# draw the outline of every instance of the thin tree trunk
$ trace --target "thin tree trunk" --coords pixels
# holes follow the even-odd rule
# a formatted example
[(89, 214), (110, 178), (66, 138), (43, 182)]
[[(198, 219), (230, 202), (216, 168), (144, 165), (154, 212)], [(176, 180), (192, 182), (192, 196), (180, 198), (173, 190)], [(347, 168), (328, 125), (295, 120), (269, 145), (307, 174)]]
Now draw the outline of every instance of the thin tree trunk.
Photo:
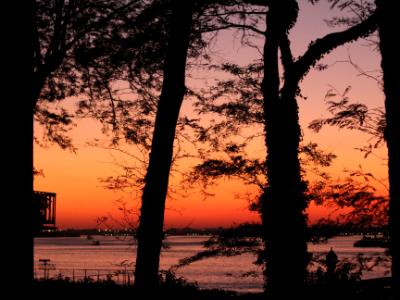
[(400, 57), (399, 59), (400, 48), (393, 33), (394, 30), (398, 28), (398, 16), (395, 16), (397, 6), (396, 1), (378, 0), (376, 2), (379, 16), (378, 20), (378, 24), (380, 40), (380, 50), (382, 58), (381, 65), (383, 72), (383, 77), (385, 98), (386, 120), (385, 138), (388, 150), (389, 193), (390, 198), (389, 207), (389, 230), (391, 237), (392, 274), (393, 282), (393, 287), (399, 297), (400, 293), (400, 195), (400, 72)]
[(284, 93), (279, 93), (278, 49), (279, 43), (286, 33), (281, 24), (282, 7), (273, 1), (270, 7), (267, 17), (267, 27), (266, 42), (264, 48), (264, 77), (263, 84), (265, 127), (267, 154), (266, 168), (268, 180), (268, 186), (265, 190), (262, 200), (262, 219), (264, 232), (266, 267), (265, 265), (266, 292), (274, 299), (285, 299), (294, 293), (300, 297), (302, 292), (307, 264), (306, 225), (304, 210), (306, 206), (303, 193), (304, 189), (300, 173), (300, 165), (298, 155), (298, 149), (300, 138), (300, 127), (298, 121), (298, 111), (295, 97), (296, 83)]
[(163, 85), (158, 106), (149, 164), (147, 171), (143, 193), (140, 220), (138, 231), (138, 243), (135, 276), (135, 285), (140, 288), (150, 288), (157, 287), (159, 282), (159, 260), (163, 236), (164, 211), (167, 192), (169, 175), (173, 152), (173, 145), (177, 121), (185, 90), (185, 70), (192, 20), (192, 12), (193, 2), (175, 0), (172, 4), (172, 17), (170, 29), (168, 46), (165, 60)]

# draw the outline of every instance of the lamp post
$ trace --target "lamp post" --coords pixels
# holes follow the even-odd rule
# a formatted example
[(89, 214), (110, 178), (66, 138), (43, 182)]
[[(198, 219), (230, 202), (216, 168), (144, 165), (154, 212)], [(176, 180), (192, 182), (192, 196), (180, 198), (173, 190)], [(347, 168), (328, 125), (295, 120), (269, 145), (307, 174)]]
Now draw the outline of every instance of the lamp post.
[(48, 270), (49, 271), (48, 267), (49, 265), (50, 259), (39, 259), (39, 261), (41, 264), (41, 266), (44, 272), (43, 277), (44, 280), (47, 280), (49, 276)]

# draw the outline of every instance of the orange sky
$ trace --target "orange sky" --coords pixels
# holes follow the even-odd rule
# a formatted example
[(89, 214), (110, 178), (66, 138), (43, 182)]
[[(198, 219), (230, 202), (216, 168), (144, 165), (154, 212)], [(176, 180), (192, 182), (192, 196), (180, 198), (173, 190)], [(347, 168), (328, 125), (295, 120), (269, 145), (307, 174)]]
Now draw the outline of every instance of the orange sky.
[[(116, 167), (111, 163), (112, 159), (111, 154), (119, 156), (107, 150), (86, 146), (85, 142), (101, 136), (98, 122), (91, 120), (85, 120), (80, 122), (71, 134), (78, 149), (76, 154), (52, 146), (48, 148), (34, 147), (34, 163), (36, 168), (44, 171), (45, 177), (36, 177), (34, 184), (35, 190), (57, 192), (57, 226), (61, 228), (81, 228), (96, 227), (96, 218), (110, 214), (118, 218), (118, 210), (114, 201), (122, 198), (137, 208), (139, 198), (133, 194), (109, 191), (102, 187), (98, 179), (117, 174)], [(332, 66), (326, 71), (311, 71), (301, 85), (303, 93), (309, 100), (299, 100), (300, 112), (300, 120), (304, 133), (304, 141), (318, 142), (322, 149), (335, 153), (338, 158), (329, 170), (333, 176), (344, 176), (342, 172), (344, 168), (355, 169), (361, 164), (365, 171), (371, 172), (377, 177), (385, 180), (387, 171), (384, 160), (371, 156), (364, 160), (362, 154), (353, 148), (367, 144), (368, 136), (355, 132), (333, 128), (325, 128), (319, 134), (312, 133), (306, 128), (309, 122), (327, 114), (323, 99), (326, 92), (332, 85), (341, 92), (349, 85), (353, 86), (350, 95), (352, 99), (365, 103), (372, 107), (383, 106), (383, 94), (375, 81), (362, 76), (349, 64), (334, 62), (346, 60), (349, 52), (353, 60), (365, 70), (379, 70), (379, 54), (365, 46), (365, 40), (340, 47), (321, 61)], [(234, 195), (254, 192), (255, 188), (247, 186), (236, 180), (224, 180), (209, 190), (215, 195), (204, 200), (199, 191), (193, 190), (187, 191), (186, 197), (177, 196), (167, 201), (166, 226), (180, 227), (184, 226), (201, 227), (227, 226), (247, 221), (258, 221), (257, 214), (247, 211), (247, 201)], [(324, 24), (323, 19), (332, 15), (325, 3), (314, 6), (301, 1), (299, 21), (291, 33), (292, 45), (295, 57), (303, 53), (310, 41), (332, 30)], [(231, 34), (227, 32), (222, 34), (214, 48), (219, 57), (241, 63), (245, 63), (255, 56), (254, 50), (240, 48), (238, 42), (233, 42)], [(312, 222), (327, 213), (323, 208), (312, 207), (308, 213)], [(188, 85), (205, 85), (212, 81), (208, 80), (188, 80)], [(190, 105), (186, 102), (181, 113), (190, 113)], [(257, 155), (263, 155), (263, 145), (256, 147)], [(386, 149), (382, 148), (379, 153), (384, 158)], [(36, 127), (37, 135), (40, 136), (40, 128)], [(177, 179), (172, 178), (171, 182), (176, 184)], [(199, 76), (204, 76), (203, 71)]]

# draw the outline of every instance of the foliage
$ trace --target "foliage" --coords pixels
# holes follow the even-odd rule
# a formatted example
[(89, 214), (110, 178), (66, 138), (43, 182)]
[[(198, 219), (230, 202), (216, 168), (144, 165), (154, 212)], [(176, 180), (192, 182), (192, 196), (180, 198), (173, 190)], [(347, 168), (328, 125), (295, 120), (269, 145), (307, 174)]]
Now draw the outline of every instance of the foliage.
[(379, 108), (369, 109), (365, 104), (359, 103), (351, 103), (348, 94), (352, 87), (348, 86), (342, 93), (333, 88), (327, 91), (325, 97), (325, 101), (328, 107), (328, 111), (332, 116), (330, 117), (313, 120), (308, 127), (318, 133), (325, 125), (335, 126), (341, 129), (345, 128), (352, 130), (357, 130), (365, 133), (371, 136), (370, 143), (368, 146), (361, 147), (359, 150), (365, 153), (365, 157), (371, 154), (373, 150), (382, 146), (384, 142), (384, 133), (386, 125), (385, 118), (385, 114), (383, 108)]
[[(262, 228), (261, 224), (255, 223), (244, 223), (229, 228), (217, 235), (212, 236), (207, 240), (203, 242), (203, 246), (206, 250), (201, 251), (192, 256), (183, 258), (175, 265), (170, 268), (174, 271), (191, 264), (195, 262), (214, 257), (226, 256), (224, 257), (238, 256), (247, 253), (254, 254), (256, 258), (254, 264), (259, 265), (263, 265), (265, 259), (263, 249), (264, 245), (262, 241)], [(321, 220), (318, 223), (311, 225), (308, 234), (308, 241), (315, 243), (325, 242), (329, 239), (341, 233), (346, 232), (355, 228), (351, 223), (340, 223), (330, 220)], [(324, 257), (314, 256), (310, 267), (314, 265), (323, 263)], [(358, 274), (353, 276), (357, 276), (368, 267), (359, 266), (357, 270)], [(360, 265), (362, 261), (360, 257), (357, 261)], [(340, 265), (345, 265), (345, 260)], [(352, 264), (352, 271), (355, 267)], [(367, 260), (362, 262), (367, 262)]]
[[(389, 192), (388, 188), (383, 181), (375, 177), (372, 173), (364, 171), (360, 165), (359, 170), (344, 170), (348, 175), (346, 179), (332, 181), (332, 179), (326, 178), (325, 182), (317, 182), (311, 188), (320, 200), (316, 199), (316, 203), (321, 204), (325, 201), (330, 206), (334, 205), (340, 208), (351, 208), (350, 212), (341, 215), (342, 221), (351, 221), (360, 226), (370, 226), (387, 224), (388, 202), (388, 196), (380, 196), (376, 194), (377, 186), (382, 186), (385, 191)], [(341, 129), (357, 130), (370, 135), (369, 145), (356, 148), (363, 153), (365, 158), (372, 154), (374, 150), (384, 145), (384, 136), (386, 125), (385, 118), (385, 114), (382, 108), (369, 109), (366, 105), (359, 103), (350, 103), (349, 92), (351, 88), (349, 85), (342, 94), (333, 88), (328, 91), (325, 97), (329, 113), (333, 116), (325, 118), (317, 119), (309, 123), (309, 128), (318, 132), (326, 125), (335, 126)]]
[[(39, 124), (44, 125), (50, 120), (53, 126), (46, 128), (44, 140), (48, 134), (48, 141), (58, 143), (62, 148), (70, 148), (74, 150), (70, 139), (65, 135), (66, 131), (62, 128), (71, 123), (65, 121), (71, 117), (63, 111), (59, 114), (55, 111), (50, 111), (46, 103), (57, 102), (71, 96), (75, 96), (84, 93), (100, 92), (104, 90), (104, 81), (112, 79), (113, 72), (105, 64), (100, 71), (99, 65), (107, 51), (111, 51), (110, 43), (121, 31), (121, 23), (127, 18), (134, 18), (143, 6), (138, 0), (128, 1), (123, 0), (105, 1), (66, 1), (62, 0), (46, 1), (33, 1), (32, 35), (33, 39), (32, 90), (32, 105)], [(96, 72), (92, 71), (92, 75), (88, 77), (89, 71), (88, 67), (91, 62), (98, 65)], [(100, 44), (108, 44), (107, 47), (101, 47)]]
[(74, 152), (76, 151), (76, 147), (73, 145), (72, 138), (67, 134), (75, 125), (72, 119), (74, 117), (66, 111), (66, 110), (62, 108), (56, 112), (46, 108), (42, 105), (43, 106), (37, 108), (34, 117), (35, 121), (43, 126), (45, 134), (42, 135), (42, 143), (35, 136), (36, 143), (43, 147), (47, 146), (50, 142), (58, 145), (63, 149), (68, 149)]
[(192, 256), (181, 259), (178, 263), (170, 268), (171, 270), (175, 270), (201, 260), (212, 257), (225, 256), (235, 256), (247, 253), (252, 253), (257, 255), (261, 255), (262, 244), (261, 235), (261, 226), (258, 224), (243, 223), (236, 227), (232, 227), (217, 236), (212, 236), (202, 244), (208, 250), (201, 251)]
[(382, 196), (376, 192), (376, 184), (383, 185), (386, 190), (387, 188), (380, 180), (374, 177), (372, 173), (364, 172), (361, 168), (355, 171), (345, 170), (348, 175), (345, 179), (336, 179), (328, 178), (325, 180), (317, 182), (310, 186), (310, 197), (318, 205), (325, 205), (333, 209), (332, 213), (343, 210), (337, 220), (343, 223), (352, 223), (354, 226), (364, 228), (378, 226), (383, 226), (387, 224), (388, 200), (388, 196)]
[(164, 287), (170, 289), (182, 288), (195, 290), (199, 288), (198, 287), (197, 283), (189, 283), (185, 278), (176, 276), (175, 272), (171, 270), (163, 270), (159, 272), (160, 282), (160, 284), (162, 288)]

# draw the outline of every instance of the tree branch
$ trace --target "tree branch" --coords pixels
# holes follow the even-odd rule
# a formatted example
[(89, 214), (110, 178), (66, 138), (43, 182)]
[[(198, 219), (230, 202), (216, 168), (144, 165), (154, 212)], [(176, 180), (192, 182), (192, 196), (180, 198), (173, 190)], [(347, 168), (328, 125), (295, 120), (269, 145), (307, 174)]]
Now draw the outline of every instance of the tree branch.
[(203, 16), (208, 17), (221, 17), (235, 15), (264, 15), (267, 13), (264, 11), (227, 11), (229, 12), (219, 13), (203, 14)]
[(329, 34), (311, 43), (308, 49), (303, 56), (298, 59), (294, 64), (296, 71), (297, 79), (300, 80), (306, 75), (310, 68), (316, 64), (316, 62), (335, 48), (348, 42), (353, 41), (361, 37), (369, 35), (372, 32), (377, 29), (377, 16), (374, 12), (369, 18), (355, 26), (351, 27), (346, 30)]
[(233, 23), (227, 20), (227, 18), (223, 18), (222, 16), (215, 16), (218, 17), (219, 21), (221, 24), (222, 25), (226, 25), (232, 27), (230, 28), (234, 28), (243, 29), (241, 30), (247, 29), (259, 34), (264, 35), (265, 35), (265, 32), (253, 26), (246, 24), (245, 25), (245, 21), (241, 24)]
[(292, 53), (290, 46), (290, 42), (287, 33), (280, 43), (281, 57), (282, 63), (284, 67), (285, 71), (286, 71), (291, 68), (294, 62), (293, 56)]
[(53, 58), (54, 55), (59, 47), (61, 30), (63, 14), (64, 2), (64, 0), (59, 0), (61, 1), (56, 1), (55, 6), (55, 12), (54, 29), (52, 38), (45, 55), (45, 64), (49, 64)]

